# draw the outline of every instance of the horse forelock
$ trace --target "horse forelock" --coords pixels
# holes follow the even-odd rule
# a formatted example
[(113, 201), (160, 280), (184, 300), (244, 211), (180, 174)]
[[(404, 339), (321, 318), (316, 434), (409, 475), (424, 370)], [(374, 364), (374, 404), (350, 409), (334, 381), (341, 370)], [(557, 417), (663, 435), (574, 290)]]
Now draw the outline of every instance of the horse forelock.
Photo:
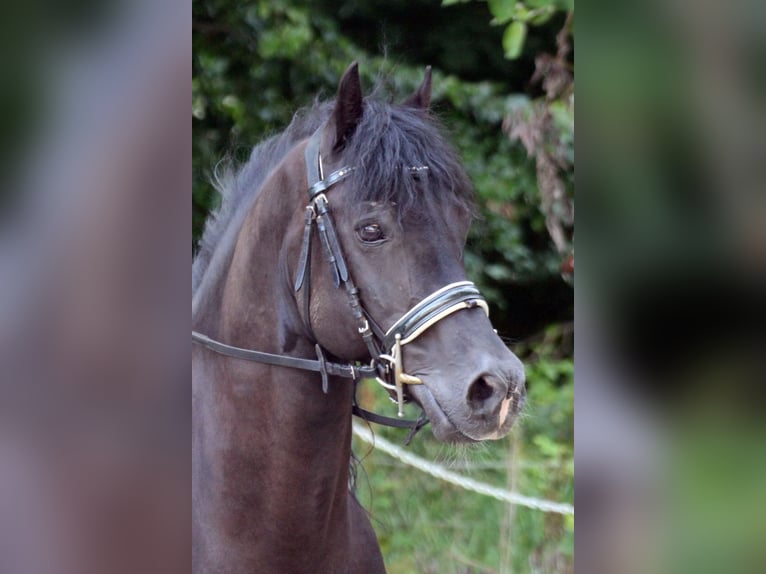
[(419, 212), (422, 216), (434, 211), (444, 211), (446, 206), (455, 206), (473, 213), (475, 208), (473, 188), (457, 154), (447, 141), (437, 120), (420, 109), (394, 105), (368, 98), (365, 102), (363, 115), (343, 154), (343, 163), (356, 168), (351, 177), (351, 202), (377, 201), (397, 204), (400, 213)]

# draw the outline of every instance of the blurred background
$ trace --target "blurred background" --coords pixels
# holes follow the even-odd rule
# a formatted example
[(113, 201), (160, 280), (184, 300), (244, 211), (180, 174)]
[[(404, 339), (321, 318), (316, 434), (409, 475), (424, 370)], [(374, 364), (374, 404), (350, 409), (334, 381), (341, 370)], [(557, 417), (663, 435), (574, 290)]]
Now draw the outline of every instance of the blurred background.
[(35, 0), (4, 3), (0, 26), (0, 290), (0, 571), (4, 574), (159, 574), (190, 571), (190, 426), (188, 277), (188, 232), (191, 180), (189, 97), (192, 7), (184, 0)]
[(586, 572), (762, 572), (766, 567), (764, 544), (766, 497), (766, 428), (763, 410), (766, 373), (766, 149), (763, 136), (766, 125), (766, 3), (747, 0), (728, 1), (648, 0), (580, 5), (578, 37), (578, 157), (580, 161), (577, 316), (577, 358), (576, 487), (578, 507), (577, 569)]
[[(434, 66), (432, 113), (442, 120), (475, 185), (481, 210), (468, 239), (466, 262), (469, 276), (489, 299), (493, 324), (527, 366), (528, 409), (510, 439), (462, 451), (440, 445), (426, 428), (407, 450), (438, 465), (505, 490), (570, 504), (573, 497), (573, 332), (574, 130), (573, 3), (560, 0), (502, 1), (378, 0), (279, 0), (273, 1), (193, 0), (193, 250), (207, 214), (219, 199), (210, 182), (217, 163), (228, 156), (245, 161), (253, 145), (286, 127), (297, 109), (334, 96), (341, 73), (357, 59), (367, 92), (380, 83), (385, 98), (402, 99), (420, 85), (426, 65)], [(573, 516), (514, 506), (436, 479), (358, 441), (357, 492), (370, 512), (390, 574), (424, 573), (445, 574), (533, 572), (564, 573), (573, 571)], [(361, 404), (392, 415), (394, 407), (377, 387), (360, 387)], [(375, 434), (401, 445), (407, 432), (374, 427)]]

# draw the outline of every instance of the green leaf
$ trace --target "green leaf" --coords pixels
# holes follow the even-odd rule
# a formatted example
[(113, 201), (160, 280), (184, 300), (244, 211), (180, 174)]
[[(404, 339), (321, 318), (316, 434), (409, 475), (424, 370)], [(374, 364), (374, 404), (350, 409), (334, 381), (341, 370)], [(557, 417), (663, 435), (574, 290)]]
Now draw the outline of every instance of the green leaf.
[(552, 6), (548, 6), (532, 12), (532, 16), (529, 20), (530, 23), (536, 26), (542, 25), (549, 21), (555, 12), (555, 8)]
[(509, 59), (515, 59), (519, 57), (522, 51), (526, 36), (527, 30), (527, 26), (524, 22), (514, 21), (507, 27), (503, 37), (503, 47), (505, 51), (505, 57)]
[(488, 0), (488, 6), (490, 11), (494, 18), (491, 23), (495, 25), (509, 22), (514, 16), (515, 12), (516, 0)]

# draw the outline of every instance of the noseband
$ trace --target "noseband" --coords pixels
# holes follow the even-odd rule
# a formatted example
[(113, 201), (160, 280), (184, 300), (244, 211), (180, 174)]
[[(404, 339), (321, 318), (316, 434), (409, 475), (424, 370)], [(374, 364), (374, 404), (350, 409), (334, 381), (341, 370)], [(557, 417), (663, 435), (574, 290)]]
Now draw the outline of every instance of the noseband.
[[(369, 366), (363, 366), (328, 362), (320, 345), (314, 344), (318, 360), (304, 359), (232, 347), (192, 330), (192, 340), (222, 355), (272, 365), (313, 371), (321, 374), (323, 392), (328, 392), (328, 375), (353, 379), (355, 383), (362, 379), (373, 379), (385, 388), (398, 405), (398, 416), (403, 417), (403, 404), (408, 400), (404, 391), (405, 385), (423, 384), (422, 380), (405, 372), (402, 352), (404, 346), (414, 341), (428, 329), (446, 317), (460, 310), (480, 307), (488, 314), (487, 302), (472, 282), (462, 281), (446, 285), (420, 301), (384, 332), (364, 308), (343, 256), (330, 212), (326, 192), (351, 174), (356, 167), (343, 167), (324, 177), (320, 149), (322, 129), (321, 126), (310, 138), (305, 151), (309, 201), (305, 213), (303, 238), (294, 288), (297, 293), (303, 290), (304, 318), (309, 330), (313, 334), (310, 323), (311, 246), (314, 225), (322, 246), (322, 251), (330, 269), (336, 287), (343, 285), (360, 335), (366, 344), (371, 360)], [(353, 404), (353, 413), (366, 420), (389, 426), (412, 429), (408, 440), (429, 421), (423, 413), (417, 420), (409, 421), (387, 417), (367, 411)], [(427, 166), (411, 167), (412, 172), (427, 170)]]

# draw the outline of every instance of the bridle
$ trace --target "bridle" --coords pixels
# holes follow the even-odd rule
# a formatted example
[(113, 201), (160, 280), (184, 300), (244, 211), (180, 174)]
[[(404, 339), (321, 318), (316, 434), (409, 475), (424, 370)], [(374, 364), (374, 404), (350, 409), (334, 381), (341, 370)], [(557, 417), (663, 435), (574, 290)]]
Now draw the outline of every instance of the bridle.
[[(328, 264), (336, 287), (343, 285), (360, 335), (365, 343), (371, 358), (369, 366), (327, 362), (322, 346), (315, 344), (316, 360), (279, 355), (230, 346), (192, 330), (192, 341), (225, 356), (277, 366), (317, 372), (321, 375), (323, 393), (328, 393), (329, 376), (351, 378), (356, 384), (362, 379), (373, 379), (386, 389), (398, 406), (398, 416), (403, 417), (403, 405), (408, 399), (404, 391), (405, 385), (423, 384), (422, 380), (404, 372), (403, 347), (415, 340), (433, 325), (459, 310), (480, 307), (488, 314), (487, 302), (472, 282), (462, 281), (446, 285), (425, 298), (409, 310), (385, 332), (364, 308), (343, 256), (333, 222), (326, 193), (335, 185), (349, 176), (356, 167), (343, 167), (324, 177), (320, 150), (322, 126), (310, 138), (305, 151), (309, 201), (305, 209), (304, 230), (296, 280), (294, 286), (296, 292), (303, 290), (304, 315), (309, 331), (313, 334), (310, 323), (310, 302), (311, 248), (314, 226), (320, 240), (324, 257)], [(429, 422), (423, 412), (416, 421), (388, 417), (362, 409), (354, 401), (353, 414), (368, 421), (388, 426), (410, 429), (409, 442), (416, 432)], [(410, 169), (415, 172), (427, 170), (427, 166), (417, 166)]]

